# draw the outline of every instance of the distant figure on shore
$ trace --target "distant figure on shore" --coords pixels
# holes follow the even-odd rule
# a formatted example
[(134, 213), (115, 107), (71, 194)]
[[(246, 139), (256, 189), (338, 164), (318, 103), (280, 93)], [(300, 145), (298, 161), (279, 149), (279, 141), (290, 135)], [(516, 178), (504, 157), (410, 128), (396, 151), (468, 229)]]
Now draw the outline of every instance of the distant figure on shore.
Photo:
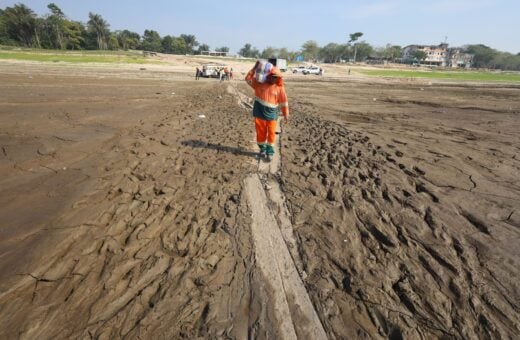
[(233, 68), (230, 68), (229, 77), (230, 80), (233, 79)]
[(197, 66), (196, 70), (196, 74), (195, 76), (196, 80), (199, 80), (201, 71), (200, 70)]
[(229, 80), (229, 70), (226, 66), (224, 69), (224, 81), (225, 79)]
[(348, 70), (348, 75), (350, 75), (351, 71), (350, 67)]

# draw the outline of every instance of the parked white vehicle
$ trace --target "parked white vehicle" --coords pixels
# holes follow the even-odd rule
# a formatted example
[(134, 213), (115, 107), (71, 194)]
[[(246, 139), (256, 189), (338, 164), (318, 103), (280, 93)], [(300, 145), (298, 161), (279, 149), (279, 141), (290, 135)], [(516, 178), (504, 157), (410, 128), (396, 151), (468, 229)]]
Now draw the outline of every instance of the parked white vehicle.
[(227, 66), (223, 64), (213, 63), (206, 63), (205, 65), (204, 63), (201, 72), (201, 76), (204, 77), (218, 77), (219, 73), (219, 71), (222, 72)]
[(302, 66), (299, 66), (295, 68), (292, 69), (292, 72), (295, 73), (303, 73), (303, 71), (308, 67), (304, 66), (300, 65)]
[(302, 73), (305, 75), (312, 74), (321, 75), (322, 73), (321, 68), (316, 66), (311, 66), (302, 70)]

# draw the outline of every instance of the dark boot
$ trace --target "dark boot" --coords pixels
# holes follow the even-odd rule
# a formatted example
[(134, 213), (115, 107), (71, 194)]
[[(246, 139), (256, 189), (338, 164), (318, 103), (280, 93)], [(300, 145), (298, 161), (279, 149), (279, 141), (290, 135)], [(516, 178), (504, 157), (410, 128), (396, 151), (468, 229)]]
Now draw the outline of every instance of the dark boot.
[(258, 145), (260, 149), (259, 157), (263, 158), (264, 157), (266, 156), (266, 146), (268, 145), (264, 144), (258, 144)]
[(269, 144), (267, 144), (266, 147), (266, 157), (268, 161), (271, 161), (274, 155), (275, 151), (273, 146)]

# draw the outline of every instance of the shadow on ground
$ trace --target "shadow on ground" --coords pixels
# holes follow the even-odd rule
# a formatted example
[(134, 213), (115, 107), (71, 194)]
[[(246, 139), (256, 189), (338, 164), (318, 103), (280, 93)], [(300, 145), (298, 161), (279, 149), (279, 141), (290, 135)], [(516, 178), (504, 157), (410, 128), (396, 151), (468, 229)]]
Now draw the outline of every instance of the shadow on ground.
[(181, 142), (182, 145), (191, 147), (196, 148), (203, 148), (216, 150), (222, 152), (232, 153), (233, 154), (253, 157), (257, 157), (259, 153), (255, 152), (246, 150), (242, 148), (228, 146), (217, 144), (210, 143), (198, 140), (187, 140)]

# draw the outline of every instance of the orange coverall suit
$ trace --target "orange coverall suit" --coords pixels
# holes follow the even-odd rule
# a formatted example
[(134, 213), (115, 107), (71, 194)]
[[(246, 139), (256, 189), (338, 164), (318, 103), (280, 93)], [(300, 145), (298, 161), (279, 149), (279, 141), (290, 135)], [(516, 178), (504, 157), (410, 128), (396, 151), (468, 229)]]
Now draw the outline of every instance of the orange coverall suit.
[(274, 66), (269, 74), (274, 74), (278, 77), (278, 81), (274, 84), (258, 82), (254, 77), (255, 69), (249, 71), (245, 79), (248, 84), (254, 89), (255, 95), (255, 99), (252, 112), (255, 119), (256, 134), (257, 142), (261, 150), (271, 155), (274, 154), (275, 134), (278, 116), (280, 111), (286, 119), (289, 115), (289, 110), (287, 98), (280, 70)]

